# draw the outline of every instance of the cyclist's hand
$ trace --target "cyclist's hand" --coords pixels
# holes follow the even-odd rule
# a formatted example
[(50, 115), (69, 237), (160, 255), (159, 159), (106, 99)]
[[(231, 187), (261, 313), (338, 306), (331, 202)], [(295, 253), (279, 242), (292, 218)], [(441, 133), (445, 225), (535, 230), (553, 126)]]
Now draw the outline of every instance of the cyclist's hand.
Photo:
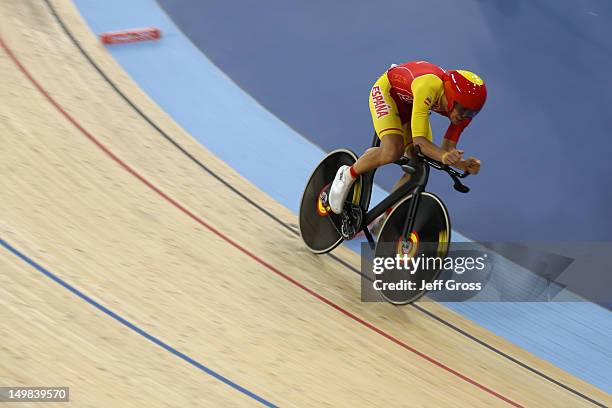
[(454, 165), (458, 164), (461, 160), (462, 155), (464, 151), (462, 150), (454, 149), (450, 149), (442, 155), (442, 163), (448, 165)]
[(478, 174), (481, 166), (481, 161), (474, 157), (469, 157), (464, 163), (465, 169), (467, 172), (473, 175)]

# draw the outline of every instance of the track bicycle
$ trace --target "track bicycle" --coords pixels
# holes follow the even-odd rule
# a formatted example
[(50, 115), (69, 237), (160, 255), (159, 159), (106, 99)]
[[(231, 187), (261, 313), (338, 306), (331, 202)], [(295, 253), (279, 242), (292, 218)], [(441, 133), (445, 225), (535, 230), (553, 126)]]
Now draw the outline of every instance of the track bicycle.
[[(450, 216), (442, 200), (434, 194), (425, 190), (428, 182), (431, 168), (445, 172), (450, 176), (457, 191), (467, 193), (470, 189), (461, 182), (469, 173), (460, 172), (440, 162), (423, 155), (417, 150), (415, 163), (405, 155), (393, 164), (400, 166), (404, 172), (411, 174), (411, 179), (389, 195), (373, 208), (369, 209), (374, 177), (376, 169), (359, 176), (350, 189), (342, 214), (336, 214), (331, 211), (328, 201), (331, 182), (340, 166), (355, 164), (358, 155), (347, 149), (337, 149), (326, 155), (312, 173), (303, 192), (299, 215), (299, 227), (302, 239), (310, 251), (317, 254), (330, 252), (345, 240), (353, 239), (358, 233), (363, 232), (375, 257), (394, 257), (398, 255), (412, 257), (445, 257), (448, 251), (451, 234)], [(385, 282), (399, 282), (406, 279), (416, 282), (431, 282), (436, 279), (440, 271), (435, 269), (422, 269), (407, 275), (404, 271), (390, 271), (384, 278)], [(387, 301), (397, 304), (413, 303), (426, 292), (419, 284), (417, 289), (400, 291), (383, 289), (379, 292)], [(371, 223), (385, 212), (392, 207), (375, 241), (368, 227)], [(380, 140), (375, 133), (371, 147), (379, 147)]]

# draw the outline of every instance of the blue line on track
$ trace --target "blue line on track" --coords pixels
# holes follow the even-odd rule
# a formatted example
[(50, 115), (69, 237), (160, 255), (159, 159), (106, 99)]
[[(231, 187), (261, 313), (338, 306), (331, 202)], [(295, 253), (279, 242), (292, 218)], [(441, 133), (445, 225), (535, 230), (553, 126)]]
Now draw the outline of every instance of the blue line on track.
[(2, 239), (0, 239), (1, 245), (12, 253), (49, 278), (62, 286), (96, 308), (145, 338), (202, 371), (229, 386), (268, 407), (277, 407), (277, 406), (263, 398), (239, 385), (195, 360), (167, 344), (110, 310), (43, 267), (27, 256), (22, 253)]

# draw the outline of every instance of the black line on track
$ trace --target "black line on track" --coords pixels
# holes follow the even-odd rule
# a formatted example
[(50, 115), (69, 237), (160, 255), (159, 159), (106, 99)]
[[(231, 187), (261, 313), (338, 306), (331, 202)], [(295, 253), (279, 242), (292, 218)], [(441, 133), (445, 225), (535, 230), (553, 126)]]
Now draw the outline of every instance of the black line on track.
[[(243, 193), (201, 162), (184, 148), (163, 130), (126, 96), (96, 63), (76, 39), (57, 12), (50, 0), (44, 0), (52, 14), (65, 33), (90, 64), (123, 100), (165, 139), (186, 156), (199, 167), (233, 192), (297, 237), (299, 235), (297, 231), (252, 199)], [(607, 408), (605, 405), (558, 381), (509, 355), (480, 339), (416, 304), (409, 304), (415, 309), (465, 337), (527, 370), (585, 400), (599, 407)], [(359, 275), (367, 279), (369, 278), (347, 262), (332, 254), (326, 254), (337, 262)]]

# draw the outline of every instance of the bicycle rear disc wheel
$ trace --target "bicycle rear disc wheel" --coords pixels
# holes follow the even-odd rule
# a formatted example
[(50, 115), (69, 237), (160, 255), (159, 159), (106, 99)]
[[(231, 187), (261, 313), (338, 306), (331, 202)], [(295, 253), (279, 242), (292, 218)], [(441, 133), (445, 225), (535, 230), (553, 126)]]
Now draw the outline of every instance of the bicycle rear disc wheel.
[[(381, 257), (386, 258), (406, 255), (416, 261), (420, 258), (422, 263), (429, 259), (427, 267), (404, 269), (405, 264), (398, 268), (385, 269), (383, 273), (376, 277), (381, 280), (380, 285), (388, 284), (379, 291), (383, 298), (391, 303), (400, 305), (411, 303), (417, 300), (427, 292), (422, 286), (433, 281), (439, 276), (442, 267), (436, 268), (448, 253), (451, 231), (450, 220), (446, 209), (442, 201), (436, 196), (427, 192), (421, 192), (420, 199), (413, 228), (406, 236), (401, 236), (413, 197), (412, 194), (403, 199), (393, 210), (383, 224), (375, 250), (375, 257)], [(389, 289), (389, 284), (395, 285), (393, 289)], [(411, 290), (408, 282), (413, 282)], [(436, 264), (435, 259), (439, 259)]]
[[(358, 158), (352, 151), (345, 149), (339, 149), (329, 153), (317, 166), (309, 179), (302, 196), (299, 215), (299, 227), (301, 236), (308, 249), (314, 253), (321, 254), (331, 251), (341, 243), (343, 239), (327, 216), (327, 212), (321, 204), (319, 197), (321, 193), (333, 180), (339, 167), (343, 165), (353, 165)], [(351, 188), (348, 197), (354, 197), (355, 191), (360, 192), (359, 188), (361, 180), (359, 178)]]

